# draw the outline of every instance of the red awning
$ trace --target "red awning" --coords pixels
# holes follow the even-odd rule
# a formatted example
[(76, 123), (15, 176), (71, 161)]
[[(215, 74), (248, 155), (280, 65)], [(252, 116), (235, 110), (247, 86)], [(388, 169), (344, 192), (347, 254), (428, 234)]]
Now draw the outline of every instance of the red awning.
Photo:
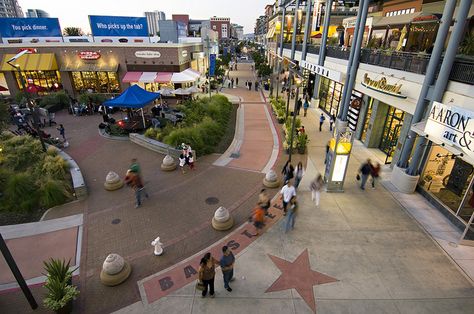
[(173, 73), (169, 72), (158, 72), (154, 81), (158, 83), (168, 83), (170, 82), (173, 75)]
[(0, 92), (7, 91), (8, 91), (8, 89), (0, 85)]
[(122, 80), (122, 82), (138, 82), (142, 74), (142, 72), (127, 72)]

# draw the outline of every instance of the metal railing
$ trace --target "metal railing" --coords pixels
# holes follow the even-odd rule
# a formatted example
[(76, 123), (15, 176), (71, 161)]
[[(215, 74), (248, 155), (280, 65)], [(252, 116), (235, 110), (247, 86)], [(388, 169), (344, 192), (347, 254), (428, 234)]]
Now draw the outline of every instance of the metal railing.
[[(360, 62), (367, 64), (419, 74), (425, 74), (431, 55), (424, 53), (416, 53), (393, 51), (388, 51), (363, 48), (360, 57)], [(450, 80), (468, 84), (474, 84), (474, 60), (456, 59), (451, 70), (450, 76)], [(348, 60), (350, 53), (350, 48), (343, 48), (335, 46), (327, 46), (326, 51), (326, 56), (334, 58)], [(307, 49), (307, 53), (319, 54), (321, 46), (308, 44)], [(287, 49), (291, 49), (291, 43), (284, 43), (283, 47)], [(296, 44), (296, 50), (302, 51), (302, 44)]]

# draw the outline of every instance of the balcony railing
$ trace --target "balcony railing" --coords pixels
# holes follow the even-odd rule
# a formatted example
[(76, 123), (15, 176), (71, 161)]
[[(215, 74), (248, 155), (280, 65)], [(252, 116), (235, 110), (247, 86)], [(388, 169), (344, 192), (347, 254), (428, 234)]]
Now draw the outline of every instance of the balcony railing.
[[(419, 74), (425, 74), (430, 58), (430, 54), (392, 51), (374, 50), (363, 47), (360, 57), (360, 62), (367, 64)], [(451, 70), (450, 76), (450, 80), (468, 84), (474, 84), (474, 60), (456, 59)], [(326, 56), (340, 59), (349, 60), (350, 49), (331, 46), (327, 46), (326, 51)], [(307, 53), (319, 54), (320, 50), (320, 45), (307, 45)], [(291, 43), (284, 43), (283, 47), (287, 49), (291, 49)], [(296, 50), (301, 51), (302, 45), (297, 43)], [(437, 71), (439, 72), (439, 67)]]

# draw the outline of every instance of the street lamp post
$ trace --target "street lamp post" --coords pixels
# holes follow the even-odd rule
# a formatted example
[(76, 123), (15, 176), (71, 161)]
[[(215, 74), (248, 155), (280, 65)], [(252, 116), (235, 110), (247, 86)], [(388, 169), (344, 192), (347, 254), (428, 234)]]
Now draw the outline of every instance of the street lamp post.
[(22, 75), (20, 66), (14, 63), (17, 59), (30, 52), (28, 50), (24, 50), (19, 53), (5, 62), (9, 63), (8, 64), (17, 70), (19, 78), (22, 88), (27, 100), (27, 105), (32, 113), (33, 119), (33, 125), (36, 132), (40, 140), (43, 151), (46, 152), (46, 146), (43, 138), (40, 132), (39, 126), (37, 122), (38, 120), (36, 107), (33, 102), (29, 94), (26, 89), (26, 84)]
[(299, 94), (299, 90), (301, 83), (301, 79), (298, 77), (295, 78), (296, 88), (296, 92), (294, 104), (293, 113), (292, 125), (290, 141), (289, 152), (289, 160), (291, 161), (293, 146), (295, 131), (296, 123), (297, 105)]
[(293, 83), (293, 75), (294, 74), (290, 73), (289, 78), (289, 83), (287, 91), (287, 104), (286, 109), (285, 122), (288, 117), (289, 111), (289, 106), (291, 94), (291, 90)]

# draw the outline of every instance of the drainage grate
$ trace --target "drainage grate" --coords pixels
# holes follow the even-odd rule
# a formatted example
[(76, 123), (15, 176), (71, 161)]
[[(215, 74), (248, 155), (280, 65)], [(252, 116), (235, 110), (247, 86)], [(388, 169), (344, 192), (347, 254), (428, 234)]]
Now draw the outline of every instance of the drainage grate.
[(215, 197), (208, 197), (205, 201), (206, 203), (210, 205), (214, 205), (219, 203), (219, 199)]
[(112, 224), (116, 225), (114, 224), (119, 224), (121, 221), (121, 219), (116, 218), (118, 219), (114, 219), (112, 220)]

